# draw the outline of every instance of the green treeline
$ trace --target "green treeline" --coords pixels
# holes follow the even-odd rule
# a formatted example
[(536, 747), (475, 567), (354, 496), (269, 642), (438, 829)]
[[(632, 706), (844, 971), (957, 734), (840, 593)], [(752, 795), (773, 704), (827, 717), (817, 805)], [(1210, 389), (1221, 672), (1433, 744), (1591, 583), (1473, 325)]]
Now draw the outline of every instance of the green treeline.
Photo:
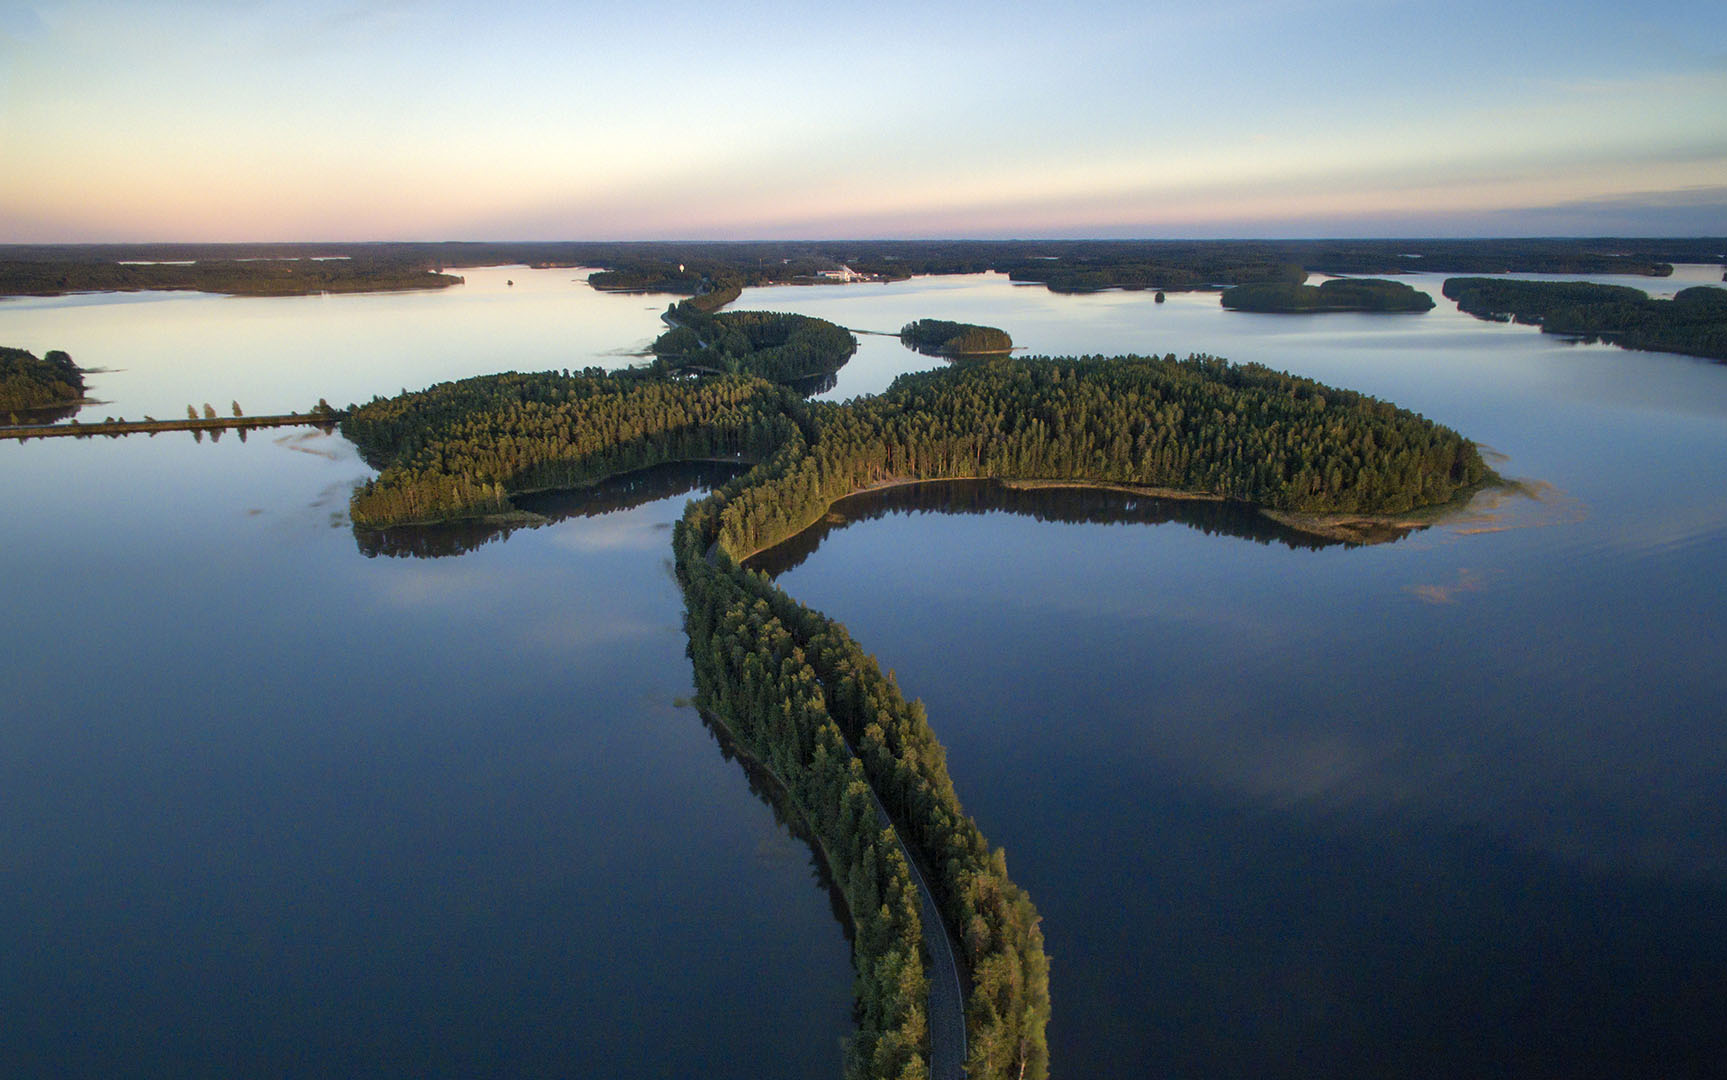
[(644, 264), (597, 271), (589, 275), (588, 284), (597, 289), (611, 291), (665, 292), (692, 295), (702, 291), (707, 278), (699, 269), (685, 270), (681, 265), (659, 264)]
[(232, 260), (139, 264), (117, 262), (0, 260), (0, 295), (57, 295), (71, 292), (169, 290), (256, 296), (300, 295), (327, 292), (366, 292), (441, 288), (462, 283), (460, 277), (392, 263), (340, 258), (326, 259), (295, 259)]
[(1444, 295), (1457, 301), (1460, 309), (1485, 319), (1540, 325), (1543, 332), (1608, 340), (1625, 348), (1678, 353), (1727, 361), (1727, 289), (1713, 286), (1696, 286), (1679, 291), (1671, 300), (1650, 298), (1644, 291), (1628, 287), (1576, 282), (1541, 282), (1491, 278), (1451, 278), (1442, 285)]
[(675, 306), (666, 316), (674, 325), (651, 345), (659, 366), (669, 371), (688, 369), (697, 371), (752, 374), (778, 383), (793, 383), (836, 373), (856, 350), (856, 339), (846, 329), (828, 321), (804, 315), (751, 311), (712, 314), (693, 309), (690, 301)]
[(1013, 346), (1011, 337), (999, 328), (934, 319), (920, 319), (901, 327), (900, 336), (902, 343), (915, 350), (926, 354), (952, 357), (1011, 353)]
[[(822, 272), (843, 265), (873, 278), (895, 280), (919, 274), (1001, 273), (1059, 290), (1083, 291), (1114, 287), (1179, 290), (1261, 282), (1300, 282), (1299, 270), (1355, 275), (1382, 275), (1413, 271), (1466, 274), (1515, 272), (1669, 274), (1673, 262), (1720, 263), (1727, 238), (1703, 237), (1449, 240), (1007, 240), (680, 242), (483, 242), (308, 244), (0, 245), (0, 295), (47, 294), (96, 289), (183, 288), (265, 295), (361, 289), (421, 288), (454, 282), (426, 279), (447, 267), (512, 265), (600, 267), (591, 282), (597, 287), (697, 295), (713, 310), (743, 286), (816, 281)], [(125, 265), (149, 260), (158, 266)]]
[(63, 350), (49, 350), (41, 359), (23, 349), (0, 346), (0, 415), (68, 404), (83, 399), (85, 386), (82, 372)]
[(1196, 290), (1251, 283), (1302, 283), (1307, 273), (1298, 263), (1269, 262), (1250, 254), (1242, 256), (1204, 257), (1180, 261), (1111, 261), (1104, 259), (1076, 258), (1029, 261), (1012, 266), (1007, 271), (1013, 281), (1041, 283), (1054, 292), (1088, 292), (1114, 288), (1169, 291)]
[(1304, 265), (1312, 271), (1334, 274), (1375, 274), (1417, 272), (1468, 274), (1510, 273), (1629, 274), (1656, 277), (1670, 276), (1673, 262), (1718, 262), (1723, 248), (1719, 239), (1670, 239), (1508, 238), (1504, 239), (1300, 241)]
[(1425, 312), (1436, 306), (1431, 296), (1404, 283), (1372, 278), (1338, 278), (1325, 281), (1317, 286), (1287, 283), (1238, 285), (1223, 291), (1219, 300), (1224, 308), (1252, 312), (1287, 313), (1348, 312)]

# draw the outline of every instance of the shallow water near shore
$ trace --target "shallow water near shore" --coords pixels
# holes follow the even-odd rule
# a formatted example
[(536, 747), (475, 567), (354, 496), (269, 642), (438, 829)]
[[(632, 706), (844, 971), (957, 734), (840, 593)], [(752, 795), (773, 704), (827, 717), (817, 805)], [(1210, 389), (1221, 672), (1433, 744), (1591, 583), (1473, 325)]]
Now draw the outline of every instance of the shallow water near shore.
[[(1364, 547), (1293, 540), (1259, 516), (1069, 492), (991, 497), (955, 484), (845, 505), (774, 570), (789, 594), (836, 617), (928, 708), (962, 798), (1040, 908), (1052, 958), (1052, 1059), (1056, 1076), (1707, 1075), (1727, 1051), (1715, 1021), (1727, 1008), (1727, 679), (1715, 654), (1726, 633), (1727, 366), (1555, 339), (1456, 313), (1433, 275), (1405, 278), (1439, 301), (1425, 316), (1225, 313), (1211, 293), (1057, 295), (979, 275), (864, 286), (748, 289), (735, 307), (794, 310), (877, 331), (929, 316), (999, 326), (1032, 353), (1209, 353), (1311, 375), (1419, 410), (1492, 448), (1499, 472), (1533, 482), (1395, 542)], [(0, 446), (9, 721), (1, 730), (0, 1069), (89, 1075), (838, 1076), (851, 1005), (847, 945), (809, 858), (681, 701), (691, 694), (668, 526), (720, 473), (661, 474), (534, 506), (550, 523), (512, 531), (358, 542), (345, 521), (347, 491), (370, 472), (338, 435), (261, 432), (196, 444), (189, 435)], [(274, 299), (93, 296), (0, 304), (0, 344), (66, 350), (90, 368), (102, 413), (175, 415), (206, 400), (259, 413), (349, 402), (491, 370), (624, 365), (658, 332), (667, 297), (593, 293), (575, 271), (495, 268), (443, 293)], [(896, 373), (942, 363), (868, 335), (828, 398), (881, 391)]]

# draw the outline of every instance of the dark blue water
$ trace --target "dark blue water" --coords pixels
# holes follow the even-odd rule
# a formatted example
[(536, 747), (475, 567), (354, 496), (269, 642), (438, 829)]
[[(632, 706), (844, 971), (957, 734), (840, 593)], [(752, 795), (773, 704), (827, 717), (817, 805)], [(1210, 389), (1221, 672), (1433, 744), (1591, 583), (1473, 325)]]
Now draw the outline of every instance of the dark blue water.
[[(1261, 316), (1222, 312), (1211, 295), (1061, 297), (980, 276), (845, 288), (752, 290), (739, 306), (800, 310), (875, 330), (931, 315), (1001, 325), (1033, 351), (1203, 351), (1293, 370), (1389, 397), (1480, 439), (1529, 490), (1383, 546), (1315, 545), (1254, 517), (1156, 504), (1110, 510), (1097, 497), (1005, 502), (958, 490), (845, 510), (850, 523), (809, 537), (780, 570), (789, 593), (840, 618), (929, 708), (963, 799), (1040, 906), (1052, 958), (1057, 1076), (1706, 1076), (1727, 1057), (1727, 677), (1717, 657), (1727, 634), (1727, 367), (1580, 345), (1438, 309), (1424, 316)], [(345, 524), (346, 491), (368, 472), (339, 438), (286, 432), (196, 444), (187, 436), (0, 446), (4, 715), (0, 743), (0, 1071), (7, 1075), (836, 1075), (849, 1019), (847, 944), (809, 857), (686, 707), (690, 684), (666, 527), (711, 477), (651, 478), (541, 510), (559, 520), (545, 529), (357, 539)], [(468, 291), (414, 298), (72, 300), (0, 305), (0, 343), (71, 350), (117, 415), (239, 397), (251, 412), (367, 397), (467, 372), (608, 362), (651, 336), (660, 306), (516, 270), (517, 294), (475, 272)], [(926, 359), (868, 337), (830, 397), (869, 392)], [(297, 325), (322, 345), (309, 353), (268, 344)]]
[(338, 437), (195, 444), (187, 437), (6, 446), (10, 512), (0, 525), (7, 667), (0, 782), (0, 1073), (9, 1076), (837, 1076), (850, 1016), (849, 952), (805, 846), (784, 831), (681, 699), (692, 694), (677, 588), (664, 567), (683, 494), (521, 533), (453, 560), (366, 558), (342, 520), (348, 486), (366, 471)]

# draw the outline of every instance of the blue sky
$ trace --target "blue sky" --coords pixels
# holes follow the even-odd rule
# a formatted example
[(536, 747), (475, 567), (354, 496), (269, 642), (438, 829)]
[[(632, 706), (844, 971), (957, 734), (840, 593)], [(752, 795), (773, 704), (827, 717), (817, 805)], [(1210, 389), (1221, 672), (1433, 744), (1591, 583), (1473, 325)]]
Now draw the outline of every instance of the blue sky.
[(1727, 234), (1727, 4), (1475, 3), (1230, 0), (1203, 3), (963, 4), (881, 2), (832, 10), (810, 4), (301, 3), (0, 3), (0, 241), (860, 237)]

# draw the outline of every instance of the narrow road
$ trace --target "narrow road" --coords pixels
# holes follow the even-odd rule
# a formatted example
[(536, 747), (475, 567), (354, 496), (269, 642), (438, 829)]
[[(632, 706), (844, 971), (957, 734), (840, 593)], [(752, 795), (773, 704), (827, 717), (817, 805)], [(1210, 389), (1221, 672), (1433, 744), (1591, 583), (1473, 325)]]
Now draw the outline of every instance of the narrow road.
[[(895, 835), (919, 892), (922, 938), (930, 963), (926, 972), (929, 988), (927, 1017), (930, 1034), (930, 1080), (962, 1080), (967, 1053), (967, 1037), (964, 1013), (964, 994), (960, 978), (955, 946), (917, 861), (896, 825)], [(872, 785), (871, 792), (882, 826), (894, 825)]]

